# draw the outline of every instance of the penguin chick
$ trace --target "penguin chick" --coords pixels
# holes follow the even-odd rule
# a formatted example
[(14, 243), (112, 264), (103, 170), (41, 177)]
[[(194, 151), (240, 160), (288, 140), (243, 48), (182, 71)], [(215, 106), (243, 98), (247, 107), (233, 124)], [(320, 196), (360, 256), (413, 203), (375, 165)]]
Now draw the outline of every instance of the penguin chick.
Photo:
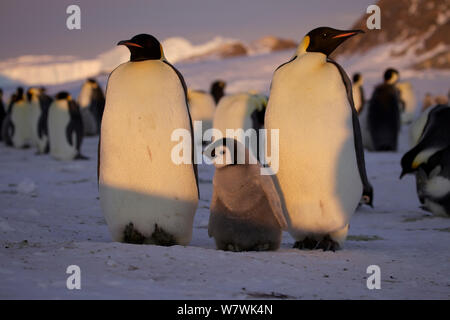
[[(247, 149), (241, 143), (234, 139), (224, 138), (216, 141), (206, 148), (205, 153), (207, 157), (211, 158), (216, 168), (213, 180), (213, 194), (211, 203), (208, 233), (210, 237), (214, 237), (217, 248), (221, 250), (232, 251), (258, 251), (277, 250), (280, 245), (283, 230), (287, 229), (287, 223), (284, 216), (279, 196), (271, 176), (260, 174), (260, 165)], [(238, 161), (238, 153), (245, 150), (245, 161)]]

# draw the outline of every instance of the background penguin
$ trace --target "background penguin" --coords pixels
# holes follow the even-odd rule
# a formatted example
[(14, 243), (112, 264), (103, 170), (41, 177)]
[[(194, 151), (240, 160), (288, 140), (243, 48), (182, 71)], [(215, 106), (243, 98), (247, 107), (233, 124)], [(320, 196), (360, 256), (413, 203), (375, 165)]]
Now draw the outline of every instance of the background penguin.
[[(91, 79), (89, 79), (83, 83), (80, 93), (77, 99), (78, 104), (80, 107), (80, 111), (82, 118), (83, 122), (84, 134), (87, 136), (92, 136), (98, 134), (99, 130), (96, 117), (94, 112), (104, 109), (104, 100), (101, 99), (102, 92), (100, 92), (100, 101), (95, 100), (96, 95), (94, 94), (97, 87), (99, 88), (97, 83)], [(103, 102), (103, 106), (97, 107), (96, 105)], [(99, 94), (97, 91), (97, 97)]]
[(225, 138), (216, 141), (206, 148), (205, 154), (212, 159), (216, 168), (213, 180), (213, 192), (210, 209), (211, 213), (209, 220), (208, 233), (210, 237), (214, 237), (217, 248), (221, 250), (238, 251), (256, 251), (277, 250), (281, 244), (282, 230), (287, 228), (287, 223), (284, 216), (279, 196), (271, 176), (260, 174), (261, 164), (250, 164), (251, 153), (245, 147), (245, 163), (238, 164), (237, 152), (239, 141)]
[(362, 111), (364, 107), (365, 101), (364, 91), (363, 86), (363, 78), (361, 74), (357, 73), (353, 75), (352, 90), (355, 108), (359, 115)]
[(27, 98), (24, 94), (22, 88), (19, 88), (17, 91), (15, 96), (11, 100), (9, 109), (11, 115), (10, 119), (11, 123), (13, 129), (11, 139), (13, 147), (18, 148), (25, 148), (29, 147), (32, 142), (32, 129), (30, 123), (31, 109), (28, 103)]
[(187, 96), (188, 98), (190, 114), (191, 114), (192, 122), (198, 121), (202, 121), (202, 136), (196, 138), (201, 140), (200, 141), (196, 141), (196, 145), (201, 145), (202, 141), (203, 133), (207, 130), (212, 128), (212, 124), (215, 111), (215, 103), (212, 95), (202, 91), (192, 90), (188, 90)]
[[(241, 129), (245, 130), (252, 129), (258, 130), (264, 127), (264, 119), (267, 103), (267, 97), (259, 94), (245, 93), (241, 93), (237, 94), (225, 96), (221, 99), (214, 115), (213, 124), (213, 128), (221, 131), (223, 137), (226, 137), (226, 129), (232, 129), (234, 130)], [(257, 130), (256, 132), (256, 140), (252, 143), (256, 143), (255, 149), (252, 145), (250, 149), (255, 157), (259, 159), (259, 155), (257, 147), (259, 146), (259, 135)], [(245, 145), (246, 141), (239, 141)]]
[(215, 104), (217, 105), (222, 97), (225, 95), (226, 82), (222, 80), (215, 80), (211, 85), (210, 92), (214, 99)]
[(401, 100), (404, 108), (401, 114), (401, 119), (402, 123), (407, 124), (411, 123), (416, 115), (417, 107), (416, 97), (411, 83), (406, 81), (401, 81), (396, 84), (396, 86), (399, 91)]
[(86, 157), (82, 156), (80, 151), (83, 138), (83, 128), (81, 116), (79, 108), (76, 103), (67, 92), (61, 92), (56, 95), (55, 101), (50, 106), (48, 114), (48, 130), (50, 145), (50, 154), (55, 158), (59, 160), (87, 159)]
[(417, 190), (420, 202), (424, 204), (424, 208), (438, 215), (450, 214), (450, 128), (448, 125), (450, 122), (450, 108), (446, 105), (438, 105), (430, 111), (422, 134), (418, 143), (402, 157), (401, 163), (402, 167), (402, 173), (400, 178), (409, 173), (416, 173)]
[[(160, 245), (187, 245), (191, 240), (194, 215), (198, 204), (199, 195), (197, 177), (197, 168), (193, 161), (195, 153), (193, 147), (192, 126), (187, 101), (185, 82), (181, 74), (169, 63), (165, 60), (161, 45), (155, 37), (141, 33), (130, 40), (120, 41), (117, 45), (126, 45), (131, 52), (130, 61), (122, 64), (111, 73), (107, 87), (106, 106), (102, 122), (99, 152), (99, 189), (102, 210), (114, 240), (131, 243), (148, 243)], [(184, 129), (190, 131), (191, 164), (176, 164), (172, 159), (172, 149), (178, 143), (171, 141), (171, 136), (175, 129)]]
[(351, 82), (342, 67), (328, 57), (340, 44), (350, 37), (362, 32), (358, 30), (338, 30), (327, 27), (320, 27), (309, 32), (303, 39), (292, 59), (278, 68), (274, 73), (265, 120), (266, 129), (279, 129), (279, 170), (276, 176), (289, 226), (288, 231), (296, 241), (294, 247), (299, 248), (334, 250), (338, 249), (345, 239), (348, 231), (349, 222), (363, 195), (372, 200), (372, 188), (367, 178), (358, 117), (353, 103)]
[(8, 104), (8, 107), (6, 109), (6, 114), (2, 124), (2, 129), (1, 133), (2, 139), (4, 142), (6, 146), (13, 146), (13, 142), (12, 140), (14, 133), (15, 130), (14, 125), (11, 119), (11, 113), (13, 104), (17, 101), (23, 99), (23, 88), (19, 86), (16, 90), (16, 92), (12, 94)]
[(3, 91), (0, 87), (0, 141), (2, 141), (2, 135), (3, 137), (2, 133), (1, 135), (2, 129), (3, 122), (6, 116), (6, 112), (5, 107), (3, 101)]
[(398, 90), (395, 85), (399, 77), (398, 71), (394, 69), (387, 69), (384, 75), (384, 83), (379, 85), (375, 88), (368, 106), (367, 124), (370, 134), (374, 151), (397, 151), (398, 137), (400, 127), (400, 110), (402, 109)]
[(48, 130), (48, 114), (50, 106), (53, 101), (51, 97), (46, 94), (46, 90), (43, 86), (38, 90), (40, 91), (39, 98), (39, 102), (41, 110), (40, 116), (38, 122), (38, 153), (40, 154), (49, 153), (50, 147), (49, 137)]

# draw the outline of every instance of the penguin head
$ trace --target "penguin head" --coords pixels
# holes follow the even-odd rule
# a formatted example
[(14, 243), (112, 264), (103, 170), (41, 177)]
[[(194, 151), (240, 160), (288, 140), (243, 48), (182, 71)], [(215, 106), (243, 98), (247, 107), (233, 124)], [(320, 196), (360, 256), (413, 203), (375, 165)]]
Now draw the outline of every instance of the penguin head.
[(354, 84), (361, 84), (362, 86), (363, 80), (362, 75), (360, 73), (356, 73), (354, 74), (352, 79)]
[(417, 170), (420, 164), (417, 161), (415, 162), (416, 157), (418, 152), (415, 149), (417, 148), (413, 148), (413, 149), (409, 151), (402, 157), (401, 161), (402, 173), (401, 171), (400, 179), (402, 179), (404, 175), (408, 174), (413, 173)]
[(329, 56), (338, 46), (351, 37), (360, 33), (365, 33), (361, 30), (339, 30), (328, 27), (319, 27), (307, 33), (307, 34), (303, 39), (299, 47), (299, 51), (304, 52), (316, 52), (326, 54), (324, 55)]
[(221, 98), (225, 95), (224, 90), (225, 92), (226, 82), (222, 80), (215, 80), (211, 85), (210, 92), (214, 99), (216, 104), (218, 103)]
[(159, 60), (164, 59), (164, 55), (162, 47), (160, 43), (154, 36), (147, 34), (140, 34), (135, 36), (129, 40), (124, 40), (120, 41), (117, 45), (125, 45), (129, 49), (131, 54), (130, 59), (131, 62), (135, 62), (149, 60)]
[(395, 84), (399, 79), (399, 74), (398, 70), (392, 68), (388, 68), (385, 72), (384, 75), (384, 79), (385, 83), (391, 84)]
[(205, 149), (204, 154), (212, 163), (218, 169), (223, 168), (227, 166), (240, 164), (253, 163), (257, 163), (254, 161), (249, 161), (252, 156), (246, 147), (242, 143), (237, 140), (233, 138), (222, 138), (215, 141), (209, 145)]
[(39, 99), (40, 94), (40, 90), (37, 88), (29, 88), (27, 91), (27, 101), (30, 102), (33, 100)]

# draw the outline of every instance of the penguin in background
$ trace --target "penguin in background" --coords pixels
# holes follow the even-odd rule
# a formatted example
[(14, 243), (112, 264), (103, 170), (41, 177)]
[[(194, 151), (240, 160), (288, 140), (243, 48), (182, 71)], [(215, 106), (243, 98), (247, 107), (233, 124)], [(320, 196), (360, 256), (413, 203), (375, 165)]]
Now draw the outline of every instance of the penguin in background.
[[(239, 143), (236, 139), (223, 138), (214, 142), (206, 148), (204, 154), (211, 159), (216, 168), (213, 180), (213, 192), (210, 209), (211, 214), (209, 220), (208, 233), (210, 237), (214, 237), (217, 249), (228, 251), (258, 251), (277, 250), (280, 245), (283, 230), (287, 228), (287, 223), (284, 216), (280, 199), (271, 175), (260, 175), (261, 165), (255, 161), (250, 161), (252, 155), (247, 148), (241, 146), (242, 149), (237, 148)], [(243, 163), (239, 163), (237, 154), (238, 150), (245, 150), (245, 156)]]
[[(174, 245), (187, 245), (192, 238), (193, 220), (199, 197), (197, 167), (194, 161), (194, 146), (192, 125), (187, 100), (187, 91), (183, 75), (165, 59), (162, 46), (156, 38), (147, 34), (139, 34), (128, 40), (120, 41), (117, 45), (125, 45), (130, 51), (130, 61), (122, 64), (110, 74), (107, 86), (106, 104), (101, 129), (98, 166), (100, 201), (102, 210), (114, 241), (137, 244)], [(190, 147), (190, 163), (176, 163), (172, 157), (172, 149), (178, 144), (171, 139), (173, 131), (179, 129), (189, 132), (191, 136), (189, 141), (185, 141)]]
[(202, 121), (202, 136), (195, 137), (201, 141), (196, 141), (196, 145), (200, 145), (204, 142), (202, 138), (205, 131), (212, 128), (212, 124), (216, 107), (215, 108), (215, 103), (212, 95), (206, 92), (197, 90), (193, 90), (189, 89), (187, 95), (189, 104), (189, 108), (193, 124), (196, 121)]
[(48, 128), (48, 115), (50, 106), (53, 101), (53, 98), (46, 94), (46, 89), (42, 86), (39, 90), (39, 102), (41, 111), (40, 116), (38, 120), (38, 130), (37, 134), (38, 142), (38, 154), (48, 154), (50, 150), (50, 146)]
[(353, 102), (351, 82), (342, 67), (328, 56), (346, 39), (364, 32), (360, 30), (338, 30), (327, 27), (321, 27), (311, 31), (304, 37), (292, 59), (278, 67), (273, 76), (271, 90), (265, 118), (265, 129), (279, 129), (279, 168), (276, 178), (288, 223), (288, 231), (296, 241), (293, 247), (302, 249), (338, 250), (346, 239), (350, 220), (362, 197), (371, 205), (373, 197), (373, 190), (367, 177), (358, 116)]
[(52, 99), (45, 95), (45, 90), (34, 88), (30, 88), (27, 92), (27, 96), (28, 106), (30, 110), (29, 125), (31, 129), (31, 137), (32, 145), (37, 148), (37, 154), (44, 154), (49, 152), (49, 141), (48, 136), (47, 123), (48, 109), (51, 103)]
[(363, 111), (365, 100), (363, 85), (363, 78), (361, 74), (356, 72), (353, 76), (352, 80), (352, 92), (356, 111), (359, 115)]
[(400, 95), (400, 99), (403, 105), (403, 111), (401, 114), (401, 122), (404, 124), (410, 124), (413, 120), (416, 114), (417, 106), (416, 97), (411, 83), (407, 81), (396, 82), (396, 86), (398, 90)]
[(217, 105), (222, 97), (225, 95), (226, 82), (222, 80), (215, 80), (211, 85), (210, 90), (210, 94), (213, 96), (215, 104)]
[(99, 110), (104, 110), (104, 97), (102, 101), (103, 94), (96, 81), (92, 79), (87, 79), (83, 84), (79, 95), (77, 98), (78, 105), (80, 106), (80, 110), (83, 122), (84, 134), (86, 136), (92, 136), (98, 134), (99, 130), (96, 113), (97, 114)]
[(18, 87), (15, 93), (12, 94), (10, 99), (7, 105), (5, 117), (2, 124), (2, 129), (1, 133), (2, 139), (6, 146), (13, 147), (13, 138), (15, 131), (15, 127), (11, 117), (12, 112), (12, 108), (15, 102), (19, 101), (24, 99), (24, 93), (22, 87)]
[(375, 88), (368, 106), (367, 124), (370, 135), (373, 148), (373, 151), (397, 151), (398, 137), (400, 129), (400, 114), (403, 109), (403, 104), (400, 99), (399, 92), (396, 86), (396, 84), (399, 78), (399, 73), (396, 69), (388, 68), (384, 74), (384, 82)]
[[(250, 129), (256, 130), (256, 134), (249, 147), (253, 155), (260, 161), (258, 147), (265, 144), (263, 140), (260, 144), (258, 130), (264, 127), (264, 121), (268, 98), (265, 95), (250, 93), (242, 93), (226, 96), (221, 99), (214, 115), (213, 124), (213, 128), (219, 130), (223, 137), (227, 137), (226, 131), (229, 129), (235, 130), (242, 129), (244, 132)], [(245, 145), (245, 137), (238, 137), (239, 141)]]
[(400, 179), (406, 174), (415, 173), (416, 177), (417, 191), (419, 199), (422, 204), (424, 209), (429, 211), (436, 215), (450, 215), (450, 128), (448, 125), (450, 122), (450, 108), (446, 105), (438, 105), (431, 110), (428, 114), (427, 120), (418, 143), (402, 157), (401, 161), (402, 171)]
[(31, 113), (31, 109), (27, 99), (27, 97), (24, 93), (22, 88), (19, 88), (16, 93), (11, 100), (9, 109), (12, 132), (11, 139), (13, 147), (18, 149), (27, 148), (32, 144), (32, 129), (30, 123)]
[(5, 107), (3, 101), (3, 91), (0, 87), (0, 141), (4, 140), (2, 138), (3, 135), (1, 134), (2, 130), (3, 123), (5, 119), (6, 115), (6, 112)]
[(77, 104), (67, 92), (59, 92), (50, 106), (48, 113), (48, 136), (50, 143), (50, 153), (55, 159), (65, 161), (77, 159), (85, 160), (89, 159), (81, 154), (81, 146), (83, 138), (83, 125), (79, 108)]

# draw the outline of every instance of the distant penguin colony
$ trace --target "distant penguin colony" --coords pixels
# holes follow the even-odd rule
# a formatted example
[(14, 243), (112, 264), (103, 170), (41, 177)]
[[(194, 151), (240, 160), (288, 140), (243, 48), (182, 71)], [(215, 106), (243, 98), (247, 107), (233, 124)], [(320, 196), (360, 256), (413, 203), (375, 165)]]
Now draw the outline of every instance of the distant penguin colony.
[(238, 140), (223, 138), (212, 143), (204, 152), (211, 157), (216, 168), (213, 180), (213, 193), (210, 208), (211, 213), (209, 221), (208, 232), (209, 236), (214, 238), (218, 249), (229, 251), (258, 251), (277, 250), (280, 246), (282, 231), (287, 228), (287, 223), (283, 213), (281, 202), (271, 175), (260, 175), (260, 165), (255, 159), (252, 165), (250, 159), (252, 155), (245, 146), (245, 161), (241, 164), (237, 161)]
[[(155, 37), (147, 34), (140, 34), (128, 40), (120, 41), (117, 45), (124, 45), (131, 51), (130, 61), (122, 64), (111, 73), (107, 86), (106, 104), (102, 122), (99, 152), (99, 187), (101, 207), (112, 236), (115, 241), (139, 244), (176, 245), (187, 245), (191, 240), (194, 215), (197, 207), (199, 197), (197, 167), (194, 163), (194, 151), (190, 164), (176, 165), (171, 158), (171, 151), (176, 143), (170, 140), (173, 130), (182, 128), (193, 134), (191, 118), (189, 112), (186, 85), (182, 76), (165, 58), (161, 44)], [(193, 151), (193, 139), (190, 144)]]
[[(410, 150), (401, 158), (401, 178), (407, 174), (415, 174), (417, 195), (422, 209), (439, 216), (450, 216), (450, 109), (448, 97), (428, 94), (420, 107), (410, 81), (399, 81), (400, 72), (392, 68), (385, 69), (383, 83), (376, 85), (369, 100), (365, 95), (363, 73), (355, 72), (351, 81), (342, 66), (329, 57), (347, 39), (365, 32), (361, 30), (339, 30), (328, 27), (320, 27), (307, 32), (292, 58), (275, 69), (270, 87), (270, 96), (252, 91), (225, 94), (226, 82), (221, 79), (214, 80), (207, 91), (188, 89), (181, 73), (166, 59), (161, 43), (153, 35), (141, 34), (117, 43), (130, 51), (130, 59), (110, 72), (105, 93), (97, 80), (90, 78), (84, 82), (75, 101), (66, 90), (50, 96), (43, 87), (17, 88), (6, 101), (0, 88), (0, 139), (6, 146), (18, 149), (34, 148), (36, 153), (60, 161), (87, 160), (80, 150), (85, 137), (99, 135), (97, 170), (100, 205), (113, 241), (133, 244), (188, 245), (192, 239), (193, 223), (200, 197), (196, 150), (208, 164), (214, 164), (208, 235), (214, 239), (217, 249), (230, 252), (279, 250), (284, 230), (290, 233), (297, 249), (318, 249), (335, 251), (342, 248), (348, 234), (351, 218), (360, 204), (373, 207), (374, 191), (367, 174), (364, 150), (379, 152), (397, 152), (401, 125), (409, 125)], [(272, 164), (262, 161), (259, 147), (263, 145), (265, 154), (271, 155), (271, 133), (265, 138), (257, 132), (262, 129), (276, 130), (279, 134), (277, 171), (272, 175), (263, 175), (261, 169), (270, 169)], [(182, 142), (189, 147), (188, 163), (176, 163), (173, 158), (173, 148), (180, 143), (172, 140), (176, 129), (189, 134), (189, 139)], [(210, 128), (214, 132), (209, 145), (203, 146), (203, 135)], [(202, 136), (193, 135), (199, 121), (202, 125)], [(244, 151), (244, 163), (238, 160), (238, 150)], [(249, 144), (249, 132), (255, 132), (253, 144)], [(374, 80), (368, 75), (366, 81)]]
[(298, 248), (332, 250), (339, 249), (346, 238), (350, 219), (364, 195), (370, 203), (373, 197), (372, 189), (367, 177), (359, 123), (354, 105), (350, 80), (341, 66), (328, 57), (344, 40), (363, 32), (359, 30), (338, 30), (322, 26), (309, 32), (300, 44), (294, 57), (275, 71), (265, 118), (266, 129), (280, 129), (279, 146), (279, 170), (276, 176), (278, 181), (280, 195), (284, 200), (289, 232), (296, 241), (294, 246)]

